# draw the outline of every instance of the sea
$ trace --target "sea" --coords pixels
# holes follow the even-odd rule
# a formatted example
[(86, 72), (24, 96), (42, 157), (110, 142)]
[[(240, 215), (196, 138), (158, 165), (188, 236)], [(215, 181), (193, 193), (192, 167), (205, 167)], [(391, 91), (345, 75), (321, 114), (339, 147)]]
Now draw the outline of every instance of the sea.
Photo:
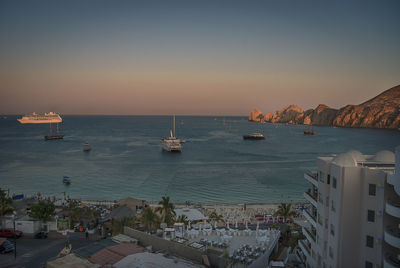
[[(0, 117), (0, 187), (15, 194), (50, 196), (79, 198), (89, 200), (116, 200), (126, 197), (132, 197), (146, 200), (153, 203), (159, 201), (163, 195), (170, 196), (173, 203), (212, 204), (274, 204), (282, 202), (304, 202), (303, 192), (311, 186), (304, 178), (304, 172), (316, 169), (315, 161), (318, 156), (329, 156), (342, 153), (352, 149), (357, 150), (365, 154), (373, 154), (382, 150), (394, 151), (395, 147), (400, 145), (400, 130), (361, 129), (326, 127), (314, 126), (317, 136), (303, 135), (304, 126), (294, 125), (249, 122), (245, 117), (176, 116), (176, 136), (185, 140), (181, 153), (169, 153), (162, 150), (161, 139), (168, 136), (173, 124), (173, 116), (79, 116), (65, 115), (60, 126), (64, 139), (45, 141), (43, 136), (49, 133), (49, 124), (20, 124), (17, 120), (18, 116)], [(267, 139), (257, 141), (243, 140), (243, 135), (261, 131)], [(92, 151), (83, 152), (83, 146), (86, 141), (91, 145)], [(64, 185), (62, 181), (64, 176), (68, 176), (73, 182), (69, 185)]]

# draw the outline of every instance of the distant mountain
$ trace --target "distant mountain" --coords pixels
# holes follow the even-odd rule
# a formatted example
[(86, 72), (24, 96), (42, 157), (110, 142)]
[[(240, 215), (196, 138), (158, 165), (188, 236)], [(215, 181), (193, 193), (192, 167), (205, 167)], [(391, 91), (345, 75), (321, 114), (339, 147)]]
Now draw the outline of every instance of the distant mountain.
[(290, 105), (281, 110), (276, 111), (274, 115), (271, 111), (262, 117), (262, 112), (257, 109), (250, 112), (249, 121), (262, 121), (266, 122), (279, 123), (323, 125), (329, 125), (343, 127), (381, 128), (396, 129), (400, 128), (400, 84), (359, 105), (348, 105), (338, 110), (329, 107), (323, 104), (318, 105), (315, 109), (304, 111), (297, 105)]

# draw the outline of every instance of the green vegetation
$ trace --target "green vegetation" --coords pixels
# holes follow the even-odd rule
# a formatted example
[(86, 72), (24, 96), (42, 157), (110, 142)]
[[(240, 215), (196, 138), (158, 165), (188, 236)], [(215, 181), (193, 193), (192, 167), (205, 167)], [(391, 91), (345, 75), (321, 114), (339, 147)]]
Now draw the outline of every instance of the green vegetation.
[(64, 207), (63, 210), (67, 215), (68, 213), (68, 225), (71, 230), (73, 227), (73, 222), (80, 222), (83, 220), (81, 219), (86, 219), (90, 221), (94, 221), (98, 215), (98, 211), (91, 209), (87, 207), (80, 207), (78, 206), (78, 202), (74, 200), (70, 200), (72, 201), (69, 201), (68, 206)]
[(161, 214), (161, 218), (167, 225), (171, 225), (173, 223), (175, 215), (174, 206), (170, 201), (170, 197), (168, 196), (163, 196), (161, 201), (157, 204), (162, 205), (159, 207), (157, 207), (155, 211), (160, 213)]
[(143, 225), (144, 229), (147, 231), (154, 231), (159, 226), (160, 222), (160, 217), (155, 213), (151, 207), (148, 207), (142, 211), (140, 220)]
[(176, 220), (176, 222), (180, 223), (184, 223), (185, 226), (189, 225), (188, 224), (188, 220), (186, 215), (183, 214), (179, 216)]
[(285, 219), (291, 219), (289, 220), (293, 221), (293, 217), (295, 216), (295, 211), (292, 210), (292, 204), (281, 203), (278, 207), (278, 209), (274, 214), (275, 218), (277, 216), (283, 216), (285, 221), (287, 220)]
[(12, 204), (12, 200), (11, 198), (7, 196), (6, 191), (5, 191), (0, 188), (0, 216), (2, 216), (10, 213), (14, 211), (14, 208), (10, 205)]
[(223, 223), (225, 222), (222, 215), (218, 215), (216, 212), (212, 212), (209, 217), (210, 219), (213, 223), (213, 225), (216, 221), (216, 223), (223, 222)]
[(136, 228), (137, 224), (138, 219), (134, 216), (132, 217), (123, 217), (117, 220), (113, 220), (112, 227), (112, 233), (114, 236), (119, 234), (124, 232), (123, 231), (124, 226)]
[(43, 201), (39, 201), (39, 203), (32, 205), (31, 208), (30, 217), (41, 220), (41, 221), (45, 222), (51, 219), (55, 214), (55, 205), (52, 203)]

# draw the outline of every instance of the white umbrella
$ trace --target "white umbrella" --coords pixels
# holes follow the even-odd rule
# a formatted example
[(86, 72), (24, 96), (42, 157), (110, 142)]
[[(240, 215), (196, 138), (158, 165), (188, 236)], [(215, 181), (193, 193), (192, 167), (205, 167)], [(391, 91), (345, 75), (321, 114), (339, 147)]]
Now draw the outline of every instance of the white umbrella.
[(227, 220), (226, 223), (226, 227), (229, 228), (229, 220)]
[(245, 222), (246, 228), (247, 230), (248, 228), (248, 220), (246, 218), (246, 224)]
[(188, 224), (188, 229), (191, 229), (191, 221), (189, 221)]
[(214, 228), (217, 229), (217, 221), (215, 221), (214, 224)]
[(236, 218), (235, 225), (236, 230), (238, 227), (238, 222)]

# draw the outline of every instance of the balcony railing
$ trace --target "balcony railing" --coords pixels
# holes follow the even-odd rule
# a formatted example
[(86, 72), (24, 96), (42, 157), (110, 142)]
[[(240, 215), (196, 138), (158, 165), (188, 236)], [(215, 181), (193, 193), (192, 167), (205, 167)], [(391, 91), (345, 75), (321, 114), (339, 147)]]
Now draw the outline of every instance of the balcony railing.
[(384, 264), (384, 268), (393, 268), (400, 267), (400, 262), (399, 255), (396, 256), (394, 253), (386, 253), (385, 255)]
[(395, 217), (400, 218), (400, 202), (397, 202), (390, 199), (388, 199), (386, 203), (386, 207), (385, 209), (386, 213), (387, 213)]
[(306, 228), (303, 227), (303, 232), (307, 238), (307, 234), (315, 244), (316, 241), (316, 236)]
[(385, 228), (384, 237), (384, 238), (386, 242), (394, 247), (400, 248), (400, 229), (396, 227), (389, 226)]
[(298, 240), (299, 244), (301, 248), (306, 250), (307, 251), (302, 253), (308, 254), (309, 257), (311, 255), (311, 251), (309, 247), (304, 240)]
[(304, 178), (308, 180), (311, 183), (317, 187), (318, 187), (318, 174), (314, 172), (310, 171), (308, 171), (304, 173)]
[(308, 210), (303, 210), (303, 214), (308, 221), (315, 227), (316, 227), (316, 216), (314, 217), (311, 213), (310, 214)]
[(317, 203), (317, 198), (313, 196), (313, 193), (312, 195), (310, 188), (308, 191), (304, 193), (305, 198), (310, 202), (316, 207), (317, 207), (318, 201)]

